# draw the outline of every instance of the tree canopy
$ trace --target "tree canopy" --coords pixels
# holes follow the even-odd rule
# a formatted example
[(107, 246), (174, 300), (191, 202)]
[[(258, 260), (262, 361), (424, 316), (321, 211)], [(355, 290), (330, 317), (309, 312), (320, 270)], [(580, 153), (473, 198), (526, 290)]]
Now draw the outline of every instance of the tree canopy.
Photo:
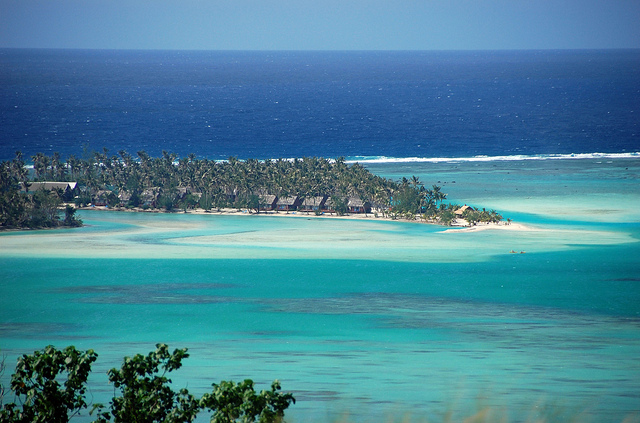
[[(460, 206), (441, 203), (448, 197), (437, 184), (428, 188), (415, 176), (395, 181), (375, 175), (358, 163), (348, 164), (343, 157), (332, 159), (313, 157), (267, 160), (229, 158), (224, 161), (200, 160), (193, 154), (180, 158), (175, 154), (164, 151), (161, 157), (151, 157), (144, 151), (138, 151), (135, 157), (123, 150), (116, 155), (105, 149), (80, 159), (72, 155), (65, 162), (56, 152), (51, 158), (41, 153), (33, 155), (33, 179), (25, 169), (22, 155), (18, 152), (14, 160), (2, 163), (2, 181), (0, 188), (1, 227), (43, 227), (74, 223), (73, 210), (68, 209), (65, 219), (61, 221), (56, 215), (61, 203), (54, 196), (43, 193), (25, 196), (18, 188), (41, 181), (53, 180), (78, 182), (79, 191), (75, 193), (73, 200), (78, 207), (94, 204), (118, 207), (163, 209), (167, 211), (199, 207), (205, 209), (232, 207), (260, 210), (262, 200), (265, 196), (312, 198), (329, 196), (337, 214), (347, 213), (349, 200), (354, 198), (371, 205), (373, 209), (398, 217), (415, 219), (418, 215), (425, 219), (445, 223), (451, 222), (451, 215), (442, 212), (456, 210)], [(57, 198), (62, 199), (62, 192)]]
[[(108, 373), (109, 382), (114, 385), (114, 395), (106, 411), (104, 404), (94, 404), (89, 414), (97, 416), (94, 423), (181, 423), (193, 421), (201, 410), (211, 411), (211, 423), (255, 422), (266, 423), (282, 422), (285, 410), (296, 401), (292, 394), (281, 392), (280, 381), (273, 381), (270, 390), (255, 391), (253, 381), (249, 379), (237, 384), (231, 381), (223, 381), (218, 384), (214, 383), (212, 392), (205, 394), (199, 399), (190, 394), (186, 388), (174, 391), (167, 374), (180, 368), (183, 360), (189, 357), (186, 348), (169, 351), (167, 344), (157, 344), (156, 349), (145, 356), (138, 354), (133, 357), (125, 357), (120, 369), (112, 368)], [(0, 385), (0, 423), (65, 423), (89, 407), (86, 399), (87, 383), (92, 364), (97, 360), (98, 354), (94, 350), (81, 351), (72, 346), (59, 350), (52, 346), (47, 346), (43, 350), (19, 357), (10, 387), (15, 396), (14, 402), (4, 402), (6, 393)]]
[(73, 227), (82, 225), (82, 221), (75, 216), (75, 210), (72, 206), (65, 207), (65, 216), (63, 221), (59, 215), (63, 201), (64, 193), (59, 190), (49, 190), (41, 189), (33, 190), (28, 194), (28, 190), (32, 185), (28, 177), (28, 173), (21, 155), (19, 151), (13, 160), (0, 163), (0, 229), (17, 228), (49, 228), (63, 226)]

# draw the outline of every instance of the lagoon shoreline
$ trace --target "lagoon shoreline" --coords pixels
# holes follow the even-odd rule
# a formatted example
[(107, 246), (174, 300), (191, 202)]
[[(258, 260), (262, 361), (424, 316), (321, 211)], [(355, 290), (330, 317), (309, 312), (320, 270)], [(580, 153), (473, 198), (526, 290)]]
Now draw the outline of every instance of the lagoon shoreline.
[(490, 222), (479, 222), (471, 225), (464, 219), (458, 218), (453, 220), (451, 225), (444, 225), (434, 220), (424, 220), (417, 214), (413, 220), (402, 217), (390, 217), (378, 212), (363, 213), (339, 215), (334, 213), (323, 213), (319, 215), (312, 212), (300, 211), (292, 211), (282, 212), (270, 210), (257, 212), (246, 209), (222, 208), (215, 210), (206, 210), (199, 208), (191, 209), (185, 212), (177, 210), (168, 211), (159, 209), (127, 208), (111, 208), (102, 206), (80, 207), (76, 210), (109, 211), (140, 213), (186, 215), (191, 214), (217, 216), (260, 216), (279, 217), (352, 220), (363, 221), (379, 221), (413, 223), (426, 224), (445, 227), (444, 232), (469, 232), (482, 231), (491, 229), (523, 231), (533, 231), (541, 229), (510, 221)]

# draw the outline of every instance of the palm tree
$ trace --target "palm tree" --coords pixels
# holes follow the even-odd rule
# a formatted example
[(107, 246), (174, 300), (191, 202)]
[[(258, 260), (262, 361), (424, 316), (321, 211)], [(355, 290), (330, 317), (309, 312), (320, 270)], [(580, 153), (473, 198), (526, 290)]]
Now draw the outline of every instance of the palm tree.
[(68, 159), (67, 160), (67, 168), (71, 170), (71, 175), (70, 175), (72, 180), (75, 180), (77, 176), (80, 172), (81, 166), (81, 161), (74, 156), (75, 155), (70, 155)]
[(437, 185), (433, 185), (432, 187), (433, 189), (432, 194), (433, 192), (433, 197), (436, 203), (436, 204), (441, 201), (447, 198), (447, 194), (441, 192), (441, 187)]
[(11, 175), (20, 183), (26, 186), (28, 182), (28, 171), (22, 158), (22, 151), (16, 151), (15, 156), (10, 165), (11, 171)]
[(413, 175), (410, 180), (410, 183), (415, 189), (419, 189), (417, 188), (423, 185), (417, 176)]
[(65, 179), (66, 170), (62, 163), (60, 153), (54, 152), (53, 156), (51, 159), (51, 176), (53, 180), (60, 181), (64, 181)]
[(47, 169), (47, 157), (42, 153), (40, 152), (30, 158), (33, 160), (34, 165), (35, 177), (36, 179), (40, 179), (45, 178)]

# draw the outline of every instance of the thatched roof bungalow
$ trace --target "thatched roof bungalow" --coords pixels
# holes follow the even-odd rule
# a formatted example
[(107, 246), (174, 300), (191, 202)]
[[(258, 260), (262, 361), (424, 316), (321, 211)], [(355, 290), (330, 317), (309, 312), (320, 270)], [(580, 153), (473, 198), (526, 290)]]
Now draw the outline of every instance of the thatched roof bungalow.
[(323, 212), (334, 213), (335, 211), (335, 202), (332, 197), (328, 197), (325, 201), (323, 205), (322, 210)]
[(303, 200), (299, 210), (304, 211), (317, 211), (321, 210), (325, 207), (325, 203), (328, 197), (324, 196), (315, 196), (313, 197), (308, 197)]
[(349, 213), (371, 213), (371, 204), (368, 202), (356, 197), (349, 197), (347, 205)]
[(282, 197), (277, 199), (277, 211), (292, 211), (297, 210), (301, 203), (300, 197), (296, 196), (291, 196), (289, 197)]
[(92, 197), (91, 201), (94, 206), (107, 206), (108, 204), (108, 197), (110, 192), (105, 190), (100, 190)]
[(77, 182), (31, 182), (26, 184), (22, 184), (21, 188), (22, 192), (33, 193), (39, 190), (43, 190), (54, 191), (61, 190), (63, 194), (63, 199), (66, 201), (71, 201), (79, 192), (79, 188)]
[(61, 189), (64, 191), (69, 190), (75, 190), (77, 187), (77, 182), (30, 182), (26, 188), (23, 183), (22, 189), (25, 191), (32, 191), (36, 191), (40, 189), (50, 190)]
[(259, 203), (260, 209), (267, 210), (272, 210), (276, 209), (277, 205), (278, 197), (274, 195), (268, 194), (264, 195), (260, 195), (259, 198)]
[(465, 205), (461, 207), (454, 212), (456, 216), (462, 216), (467, 209), (470, 209), (470, 207), (466, 205)]
[(176, 190), (177, 191), (176, 194), (177, 198), (181, 200), (185, 198), (190, 192), (188, 188), (189, 187), (177, 187)]
[(142, 206), (151, 207), (155, 207), (157, 199), (159, 195), (162, 190), (158, 187), (144, 189), (140, 195), (140, 202)]
[(133, 194), (129, 192), (124, 190), (121, 190), (118, 195), (119, 200), (121, 205), (126, 205), (131, 199), (132, 195)]

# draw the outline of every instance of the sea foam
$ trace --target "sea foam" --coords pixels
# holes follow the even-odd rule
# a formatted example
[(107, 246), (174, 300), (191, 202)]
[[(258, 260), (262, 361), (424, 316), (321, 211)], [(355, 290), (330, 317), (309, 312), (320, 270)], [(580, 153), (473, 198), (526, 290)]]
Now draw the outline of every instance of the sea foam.
[(470, 157), (397, 157), (375, 156), (358, 156), (350, 157), (345, 161), (349, 163), (409, 163), (430, 162), (434, 163), (451, 162), (486, 162), (501, 161), (550, 160), (596, 159), (613, 159), (640, 158), (640, 152), (620, 153), (599, 153), (562, 154), (519, 155), (505, 155), (493, 156), (481, 155)]

